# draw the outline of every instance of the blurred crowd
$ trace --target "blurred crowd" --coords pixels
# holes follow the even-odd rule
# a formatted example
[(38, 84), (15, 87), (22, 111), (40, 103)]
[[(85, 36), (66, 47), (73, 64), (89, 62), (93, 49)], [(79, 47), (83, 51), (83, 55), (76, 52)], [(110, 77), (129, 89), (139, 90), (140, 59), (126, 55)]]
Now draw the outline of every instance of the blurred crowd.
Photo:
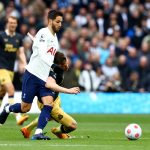
[[(17, 30), (20, 33), (24, 36), (23, 42), (27, 59), (29, 61), (32, 51), (32, 40), (27, 36), (27, 32), (30, 32), (34, 36), (40, 28), (46, 26), (47, 22), (47, 12), (51, 9), (58, 9), (63, 12), (64, 16), (63, 28), (58, 35), (60, 46), (60, 51), (64, 52), (68, 57), (70, 68), (65, 74), (64, 83), (64, 87), (80, 86), (81, 90), (86, 91), (118, 92), (124, 92), (128, 91), (133, 92), (150, 92), (150, 0), (77, 0), (0, 0), (0, 31), (5, 30), (5, 25), (7, 16), (12, 15), (16, 16), (19, 22)], [(22, 75), (16, 72), (17, 77), (14, 82), (16, 89), (21, 90), (21, 85)]]

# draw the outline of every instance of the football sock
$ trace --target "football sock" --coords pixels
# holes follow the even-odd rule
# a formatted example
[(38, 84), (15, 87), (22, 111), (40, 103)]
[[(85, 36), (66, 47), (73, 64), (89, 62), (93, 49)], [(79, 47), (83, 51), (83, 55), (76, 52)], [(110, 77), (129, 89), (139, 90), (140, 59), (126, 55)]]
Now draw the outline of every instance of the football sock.
[(22, 112), (21, 109), (21, 103), (17, 103), (9, 106), (9, 112), (16, 112), (14, 113)]
[[(15, 103), (14, 96), (13, 94), (13, 96), (9, 96), (8, 99), (9, 104), (11, 104), (11, 105)], [(19, 119), (23, 116), (19, 113), (14, 113), (16, 118), (16, 121), (21, 120)]]
[(38, 131), (41, 132), (39, 129), (43, 130), (47, 123), (50, 119), (50, 114), (52, 110), (52, 107), (47, 105), (44, 105), (43, 109), (41, 111), (38, 121), (37, 129), (35, 130), (38, 130), (34, 133), (39, 134), (37, 133)]
[(39, 134), (43, 132), (43, 130), (38, 128), (37, 128), (35, 132), (35, 134)]
[(19, 121), (22, 116), (20, 113), (15, 113), (16, 119), (16, 121)]

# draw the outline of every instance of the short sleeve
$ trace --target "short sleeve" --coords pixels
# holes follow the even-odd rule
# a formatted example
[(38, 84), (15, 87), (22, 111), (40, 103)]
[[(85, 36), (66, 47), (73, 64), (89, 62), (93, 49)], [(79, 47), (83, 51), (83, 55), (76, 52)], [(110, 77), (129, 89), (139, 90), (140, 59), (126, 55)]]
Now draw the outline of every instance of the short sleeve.
[(23, 45), (23, 37), (20, 33), (19, 35), (19, 47), (22, 47)]

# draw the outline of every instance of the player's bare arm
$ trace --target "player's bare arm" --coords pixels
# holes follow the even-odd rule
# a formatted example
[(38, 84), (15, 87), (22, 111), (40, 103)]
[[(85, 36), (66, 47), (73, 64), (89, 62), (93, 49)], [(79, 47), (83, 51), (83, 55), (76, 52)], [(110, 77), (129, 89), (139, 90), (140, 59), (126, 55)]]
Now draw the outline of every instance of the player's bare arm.
[(19, 59), (19, 70), (22, 74), (24, 72), (25, 68), (26, 64), (27, 66), (26, 57), (24, 51), (24, 47), (20, 47), (17, 53), (17, 55)]
[(55, 79), (51, 78), (53, 77), (48, 77), (48, 78), (45, 85), (46, 87), (56, 92), (66, 93), (71, 94), (76, 94), (80, 93), (80, 91), (79, 87), (67, 88), (59, 86), (56, 82)]

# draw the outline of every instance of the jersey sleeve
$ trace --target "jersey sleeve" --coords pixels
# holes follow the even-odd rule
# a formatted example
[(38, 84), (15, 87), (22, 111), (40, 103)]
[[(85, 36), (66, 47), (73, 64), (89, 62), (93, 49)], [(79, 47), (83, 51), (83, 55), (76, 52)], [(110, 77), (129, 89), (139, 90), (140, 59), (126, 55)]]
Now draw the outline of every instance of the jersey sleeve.
[(19, 35), (19, 47), (22, 47), (23, 45), (23, 37), (20, 33)]

